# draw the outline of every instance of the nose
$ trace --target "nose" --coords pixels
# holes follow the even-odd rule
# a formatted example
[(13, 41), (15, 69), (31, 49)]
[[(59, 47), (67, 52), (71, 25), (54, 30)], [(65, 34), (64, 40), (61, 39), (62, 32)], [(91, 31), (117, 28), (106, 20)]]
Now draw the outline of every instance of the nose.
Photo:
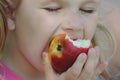
[(69, 36), (74, 37), (81, 38), (81, 40), (84, 36), (83, 32), (84, 34), (84, 26), (82, 18), (83, 17), (75, 13), (71, 12), (72, 13), (67, 14), (65, 19), (62, 24), (62, 28)]

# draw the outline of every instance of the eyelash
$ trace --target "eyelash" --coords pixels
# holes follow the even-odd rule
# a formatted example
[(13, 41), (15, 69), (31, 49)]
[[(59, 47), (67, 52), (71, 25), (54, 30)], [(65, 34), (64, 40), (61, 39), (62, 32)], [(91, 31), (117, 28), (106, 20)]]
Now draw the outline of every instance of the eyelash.
[(53, 12), (58, 11), (62, 8), (43, 8), (46, 10), (50, 12)]
[(93, 13), (94, 11), (95, 10), (91, 10), (79, 9), (83, 12), (88, 13)]
[[(46, 10), (50, 12), (55, 12), (60, 10), (62, 8), (43, 8)], [(88, 13), (93, 13), (94, 11), (95, 10), (91, 10), (79, 9), (83, 12)]]

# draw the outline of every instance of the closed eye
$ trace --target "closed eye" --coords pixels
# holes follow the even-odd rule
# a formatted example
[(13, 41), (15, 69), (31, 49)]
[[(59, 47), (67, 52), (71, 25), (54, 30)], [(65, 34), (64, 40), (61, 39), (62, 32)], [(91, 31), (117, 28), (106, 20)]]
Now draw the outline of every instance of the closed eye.
[(60, 10), (62, 8), (43, 8), (46, 10), (50, 12), (55, 12)]
[(87, 13), (93, 13), (95, 11), (91, 9), (92, 10), (83, 9), (80, 9), (80, 11)]

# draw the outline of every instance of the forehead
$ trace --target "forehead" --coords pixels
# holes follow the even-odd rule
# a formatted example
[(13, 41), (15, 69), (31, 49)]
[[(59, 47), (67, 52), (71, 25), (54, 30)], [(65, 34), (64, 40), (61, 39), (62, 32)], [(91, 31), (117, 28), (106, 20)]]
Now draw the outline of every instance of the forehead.
[(63, 5), (69, 5), (73, 6), (76, 5), (74, 6), (80, 5), (78, 6), (88, 3), (95, 3), (97, 6), (101, 0), (30, 0), (32, 1), (28, 0), (22, 0), (24, 1), (28, 1), (25, 3), (31, 3), (32, 5), (35, 4), (36, 6), (36, 3), (39, 7), (41, 5), (42, 6), (46, 5), (52, 2), (59, 3)]
[(98, 2), (100, 0), (40, 0), (42, 2), (46, 1), (45, 2), (47, 1), (48, 2), (77, 2), (75, 1), (80, 2)]
[[(46, 0), (49, 1), (72, 1), (70, 0)], [(99, 1), (97, 0), (78, 0), (81, 1)], [(71, 0), (74, 1), (76, 0)]]

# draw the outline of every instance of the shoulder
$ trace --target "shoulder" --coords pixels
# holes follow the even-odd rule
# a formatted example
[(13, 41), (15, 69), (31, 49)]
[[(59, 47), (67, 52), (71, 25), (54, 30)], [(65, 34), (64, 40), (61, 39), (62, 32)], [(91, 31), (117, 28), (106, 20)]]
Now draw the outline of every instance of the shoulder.
[(4, 76), (0, 75), (0, 80), (6, 80)]
[(5, 73), (4, 66), (0, 60), (0, 80), (6, 80), (5, 77)]
[(18, 75), (13, 71), (5, 64), (1, 61), (0, 62), (0, 80), (23, 80), (22, 77), (21, 77)]

